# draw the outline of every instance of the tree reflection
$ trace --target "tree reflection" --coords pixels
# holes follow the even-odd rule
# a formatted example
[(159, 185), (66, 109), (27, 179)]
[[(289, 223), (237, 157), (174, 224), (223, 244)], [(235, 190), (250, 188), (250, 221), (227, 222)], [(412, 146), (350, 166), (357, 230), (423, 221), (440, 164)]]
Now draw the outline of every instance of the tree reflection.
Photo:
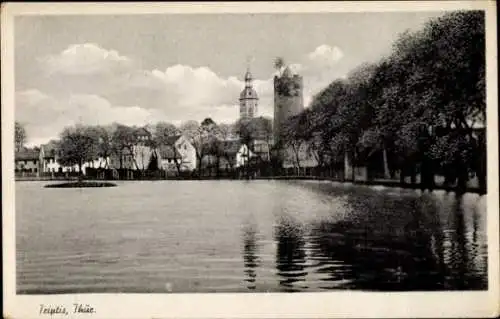
[(372, 196), (348, 196), (347, 201), (356, 201), (349, 204), (355, 210), (352, 215), (339, 222), (321, 221), (313, 225), (312, 239), (314, 246), (312, 258), (320, 262), (316, 266), (318, 274), (329, 274), (322, 280), (332, 283), (324, 288), (350, 288), (370, 290), (433, 290), (441, 288), (442, 274), (439, 268), (439, 258), (432, 252), (433, 240), (438, 239), (439, 227), (436, 223), (437, 217), (436, 207), (431, 200), (423, 204), (421, 198), (398, 198), (390, 200), (378, 194)]
[(245, 273), (245, 280), (247, 283), (247, 288), (251, 290), (255, 290), (256, 286), (256, 278), (257, 276), (256, 269), (259, 265), (258, 249), (257, 242), (257, 232), (256, 228), (254, 224), (250, 224), (243, 227), (243, 257), (244, 261)]
[[(473, 211), (467, 211), (464, 205), (465, 196), (462, 196), (455, 199), (447, 209), (452, 221), (449, 226), (449, 229), (443, 229), (448, 235), (447, 245), (443, 245), (443, 253), (447, 258), (447, 275), (446, 288), (451, 289), (487, 289), (486, 270), (473, 268), (478, 268), (474, 262), (480, 253), (478, 249), (477, 236), (478, 229), (477, 214)], [(487, 261), (483, 259), (479, 261), (479, 266), (483, 265), (486, 268)], [(467, 221), (471, 222), (470, 229), (470, 234), (467, 230)], [(467, 214), (471, 214), (471, 219), (466, 218)]]
[(279, 282), (285, 292), (289, 292), (298, 291), (300, 287), (296, 284), (299, 282), (304, 282), (307, 272), (305, 269), (305, 256), (306, 258), (305, 248), (304, 231), (300, 224), (291, 218), (289, 217), (280, 217), (275, 228), (275, 239), (277, 243), (276, 265), (278, 274), (281, 278)]

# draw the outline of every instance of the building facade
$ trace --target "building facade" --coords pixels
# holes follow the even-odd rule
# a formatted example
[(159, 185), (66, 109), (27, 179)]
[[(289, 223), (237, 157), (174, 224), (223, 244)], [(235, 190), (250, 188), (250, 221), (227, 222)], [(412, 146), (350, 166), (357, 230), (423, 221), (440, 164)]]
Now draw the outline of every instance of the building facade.
[(17, 173), (24, 174), (22, 173), (33, 174), (39, 177), (41, 170), (41, 164), (40, 159), (39, 150), (35, 149), (22, 149), (15, 153), (15, 171), (17, 175)]
[(177, 136), (173, 136), (167, 141), (167, 145), (160, 145), (158, 151), (158, 158), (160, 163), (159, 167), (168, 172), (175, 172), (179, 170), (183, 172), (188, 171), (192, 171), (196, 169), (197, 160), (196, 155), (196, 150), (190, 141), (183, 135), (179, 135)]
[(252, 75), (248, 69), (244, 77), (245, 82), (245, 87), (241, 93), (239, 98), (240, 106), (240, 119), (246, 119), (253, 118), (257, 115), (258, 107), (258, 97), (252, 83), (253, 79)]

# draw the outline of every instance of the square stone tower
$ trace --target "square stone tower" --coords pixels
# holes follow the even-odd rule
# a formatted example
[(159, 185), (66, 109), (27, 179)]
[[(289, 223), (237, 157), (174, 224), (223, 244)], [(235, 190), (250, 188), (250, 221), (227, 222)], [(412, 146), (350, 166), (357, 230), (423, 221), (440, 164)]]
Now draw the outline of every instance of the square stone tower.
[(279, 146), (282, 141), (282, 132), (283, 126), (289, 117), (299, 114), (304, 110), (303, 93), (303, 77), (297, 74), (293, 74), (287, 66), (282, 74), (274, 77), (274, 121), (273, 126), (274, 144)]

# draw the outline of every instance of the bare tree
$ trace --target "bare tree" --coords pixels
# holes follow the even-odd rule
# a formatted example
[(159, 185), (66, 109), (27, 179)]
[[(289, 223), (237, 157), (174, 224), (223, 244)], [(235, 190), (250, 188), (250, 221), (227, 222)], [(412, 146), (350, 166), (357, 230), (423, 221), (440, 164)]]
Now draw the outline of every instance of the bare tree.
[(15, 147), (16, 151), (20, 151), (23, 147), (26, 141), (26, 137), (27, 137), (25, 129), (23, 125), (18, 122), (15, 122), (15, 133), (14, 137)]

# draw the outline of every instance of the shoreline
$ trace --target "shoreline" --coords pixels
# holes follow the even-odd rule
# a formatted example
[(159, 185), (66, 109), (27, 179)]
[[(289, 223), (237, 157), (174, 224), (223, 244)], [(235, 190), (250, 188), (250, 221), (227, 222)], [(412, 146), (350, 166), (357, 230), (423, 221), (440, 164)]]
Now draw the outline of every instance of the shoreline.
[[(417, 184), (402, 184), (398, 181), (394, 180), (384, 180), (380, 179), (370, 180), (355, 180), (357, 181), (335, 179), (326, 177), (306, 176), (259, 176), (261, 177), (249, 178), (241, 178), (221, 177), (217, 178), (213, 177), (171, 177), (163, 179), (147, 178), (142, 179), (118, 180), (83, 179), (86, 181), (115, 182), (156, 181), (195, 181), (218, 180), (306, 180), (329, 181), (343, 184), (347, 184), (363, 186), (382, 186), (392, 188), (396, 188), (420, 190), (428, 190), (428, 188), (424, 188)], [(47, 178), (41, 177), (39, 178), (31, 178), (15, 179), (15, 182), (30, 182), (34, 181), (57, 182), (73, 182), (77, 180), (77, 178), (72, 179), (62, 178)], [(448, 192), (457, 192), (456, 187), (451, 186), (435, 185), (431, 191), (436, 190), (442, 190)], [(479, 187), (468, 186), (463, 193), (475, 193), (481, 195), (486, 195), (488, 191), (482, 192)]]

